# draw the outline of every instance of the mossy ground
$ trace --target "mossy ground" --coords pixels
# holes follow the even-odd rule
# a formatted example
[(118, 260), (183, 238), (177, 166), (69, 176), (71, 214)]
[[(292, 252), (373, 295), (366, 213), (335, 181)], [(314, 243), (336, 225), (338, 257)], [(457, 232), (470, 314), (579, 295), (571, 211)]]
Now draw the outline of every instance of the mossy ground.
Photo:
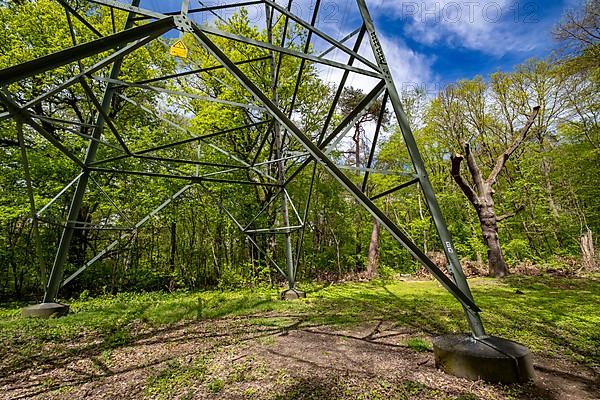
[[(433, 369), (430, 338), (439, 334), (466, 331), (467, 325), (459, 304), (435, 282), (431, 281), (389, 281), (306, 286), (307, 299), (287, 302), (278, 299), (278, 288), (266, 288), (230, 291), (127, 294), (69, 301), (71, 314), (63, 318), (44, 320), (21, 318), (17, 307), (0, 308), (0, 398), (32, 397), (47, 398), (231, 398), (293, 399), (297, 398), (388, 399), (560, 398), (533, 384), (505, 387), (480, 383), (476, 385), (443, 374)], [(559, 365), (574, 373), (572, 381), (582, 381), (581, 394), (590, 386), (590, 398), (594, 398), (594, 384), (600, 364), (600, 281), (596, 275), (584, 278), (532, 277), (514, 276), (503, 280), (473, 279), (471, 285), (488, 332), (526, 344), (535, 353), (542, 376)]]

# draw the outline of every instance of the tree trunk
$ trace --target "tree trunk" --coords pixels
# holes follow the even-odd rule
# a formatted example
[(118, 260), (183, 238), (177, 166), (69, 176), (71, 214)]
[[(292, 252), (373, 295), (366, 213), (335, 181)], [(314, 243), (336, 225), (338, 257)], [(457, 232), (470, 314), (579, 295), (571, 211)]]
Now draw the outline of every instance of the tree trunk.
[(18, 264), (14, 255), (11, 255), (9, 264), (10, 264), (12, 269), (13, 275), (14, 291), (15, 297), (18, 301), (22, 299), (22, 291), (24, 276), (24, 271), (18, 269)]
[(582, 253), (582, 267), (589, 271), (595, 270), (596, 264), (595, 249), (593, 240), (592, 231), (588, 228), (587, 232), (582, 235), (580, 239), (580, 245)]
[(552, 213), (553, 218), (555, 226), (552, 230), (553, 235), (559, 247), (562, 246), (562, 241), (560, 225), (559, 212), (558, 208), (554, 200), (553, 187), (550, 175), (550, 162), (544, 159), (542, 162), (542, 171), (544, 176), (546, 187), (547, 194), (548, 198), (548, 205)]
[[(427, 231), (427, 230), (424, 226), (423, 231), (423, 247), (424, 253), (428, 253)], [(421, 198), (421, 194), (419, 192), (418, 194), (418, 198), (419, 214), (421, 221), (424, 221), (424, 216)]]
[(373, 276), (377, 275), (377, 271), (379, 260), (379, 244), (378, 239), (380, 227), (379, 221), (375, 218), (373, 226), (370, 243), (369, 247), (368, 258), (367, 272), (369, 276)]
[(175, 286), (175, 261), (177, 246), (177, 226), (175, 221), (172, 221), (170, 225), (170, 240), (169, 263), (169, 267), (171, 275), (168, 287), (169, 291), (173, 290)]
[[(355, 221), (357, 230), (356, 233), (356, 248), (355, 253), (356, 255), (355, 272), (359, 272), (363, 269), (364, 265), (361, 259), (362, 249), (362, 239), (361, 235), (362, 231), (362, 219), (360, 213), (357, 212)], [(355, 144), (354, 153), (356, 171), (356, 175), (360, 177), (360, 134), (361, 130), (360, 123), (357, 122), (355, 125), (355, 132), (353, 136), (354, 146)], [(357, 201), (355, 204), (359, 205)]]
[(169, 262), (170, 272), (173, 273), (175, 272), (175, 261), (177, 242), (177, 236), (176, 238), (177, 231), (176, 226), (176, 222), (172, 221), (174, 222), (171, 222), (170, 231), (170, 240), (171, 238), (170, 249)]
[(484, 240), (488, 248), (488, 257), (489, 275), (495, 277), (505, 277), (508, 273), (508, 269), (502, 253), (498, 235), (498, 227), (496, 215), (494, 209), (494, 205), (491, 190), (479, 198), (479, 205), (477, 208), (477, 212)]
[(362, 217), (361, 219), (360, 213), (357, 212), (355, 220), (356, 226), (356, 234), (355, 238), (356, 242), (355, 251), (355, 272), (361, 272), (364, 267), (364, 260), (362, 260), (362, 234), (361, 236), (362, 231), (361, 227), (362, 221)]
[[(534, 123), (541, 107), (535, 106), (526, 123), (520, 130), (511, 144), (504, 152), (497, 157), (495, 166), (485, 180), (470, 147), (469, 143), (462, 143), (461, 145), (466, 155), (456, 154), (451, 157), (451, 175), (470, 202), (476, 209), (485, 242), (488, 247), (488, 262), (490, 275), (496, 277), (503, 277), (509, 273), (500, 246), (498, 234), (498, 219), (494, 211), (493, 186), (497, 183), (499, 175), (504, 168), (508, 159), (525, 140), (530, 129)], [(462, 177), (460, 169), (462, 160), (466, 157), (467, 167), (473, 182), (473, 187)], [(501, 218), (507, 218), (511, 215)]]
[(342, 269), (340, 251), (340, 242), (335, 233), (335, 230), (329, 226), (330, 231), (336, 248), (336, 260), (338, 275), (338, 279), (341, 279), (342, 275)]

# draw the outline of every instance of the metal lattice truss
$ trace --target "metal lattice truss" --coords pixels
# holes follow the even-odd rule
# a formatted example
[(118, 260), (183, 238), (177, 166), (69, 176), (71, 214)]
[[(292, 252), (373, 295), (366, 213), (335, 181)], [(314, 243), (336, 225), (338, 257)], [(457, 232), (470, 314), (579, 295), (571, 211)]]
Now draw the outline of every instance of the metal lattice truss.
[[(434, 194), (366, 4), (365, 0), (350, 1), (357, 28), (348, 34), (330, 33), (318, 22), (323, 2), (315, 0), (306, 19), (294, 12), (293, 0), (286, 0), (284, 6), (273, 0), (227, 2), (193, 8), (184, 0), (180, 10), (173, 12), (158, 12), (135, 0), (130, 3), (107, 0), (72, 1), (56, 0), (64, 7), (74, 46), (0, 71), (0, 104), (4, 105), (0, 120), (13, 119), (17, 124), (27, 178), (29, 174), (23, 135), (24, 125), (46, 139), (82, 171), (48, 204), (37, 210), (30, 192), (34, 221), (44, 221), (43, 212), (68, 191), (73, 196), (46, 288), (45, 303), (54, 300), (60, 288), (90, 267), (171, 203), (196, 186), (212, 198), (294, 288), (302, 239), (317, 165), (330, 173), (360, 205), (375, 218), (462, 304), (474, 335), (484, 336), (482, 324)], [(393, 220), (376, 205), (375, 200), (411, 185), (420, 186), (449, 261), (450, 278), (442, 272)], [(375, 152), (387, 106), (392, 107), (413, 165), (413, 173), (398, 172), (406, 181), (385, 192), (369, 196), (366, 191), (371, 173), (375, 173)], [(133, 223), (101, 187), (108, 177), (122, 176), (172, 180), (184, 184), (144, 218)], [(140, 51), (167, 51), (177, 35), (184, 42), (183, 49), (203, 55), (204, 64), (199, 65), (192, 56), (181, 53), (171, 74), (145, 79), (130, 79), (127, 70), (136, 66), (126, 63)], [(375, 125), (365, 166), (343, 164), (334, 154), (365, 110), (378, 101), (384, 104)], [(64, 268), (74, 232), (79, 229), (119, 230), (117, 237), (70, 276), (64, 279)], [(300, 119), (304, 78), (315, 70), (337, 78), (327, 104), (312, 123)], [(255, 193), (270, 192), (270, 200), (257, 212), (243, 216), (212, 188), (216, 183), (240, 189), (250, 187)], [(143, 142), (133, 129), (125, 130), (113, 113), (115, 108), (135, 108), (165, 132), (155, 143)], [(119, 225), (107, 220), (93, 224), (80, 218), (83, 199), (93, 185), (117, 211)], [(71, 90), (81, 92), (91, 106), (83, 120), (47, 114), (52, 99)], [(266, 41), (252, 32), (240, 32), (218, 13), (249, 7), (262, 7), (265, 17), (260, 24), (266, 33)], [(30, 99), (14, 92), (19, 85), (35, 86), (35, 77), (47, 75), (67, 65), (70, 77)], [(336, 117), (340, 97), (353, 78), (369, 82), (371, 88), (348, 115)], [(257, 234), (280, 234), (285, 238), (286, 266), (281, 268), (255, 241)], [(304, 170), (313, 171), (306, 201), (301, 207), (293, 201), (286, 189)], [(227, 127), (190, 125), (190, 118), (198, 116), (198, 109), (219, 113), (232, 121)], [(113, 15), (113, 33), (103, 35), (89, 18), (91, 8)], [(58, 131), (78, 137), (88, 150), (77, 151), (61, 140)], [(280, 207), (276, 223), (261, 227), (265, 211), (275, 203)], [(222, 94), (200, 90), (206, 81), (219, 82)], [(123, 30), (117, 30), (114, 15), (127, 15)], [(293, 73), (283, 74), (284, 61), (293, 60)], [(292, 94), (280, 100), (279, 88), (285, 84)], [(224, 46), (239, 49), (234, 60), (223, 50)], [(233, 152), (222, 141), (241, 147), (241, 152)], [(82, 30), (96, 38), (84, 41), (80, 39)], [(146, 101), (143, 93), (149, 93), (159, 101)], [(291, 237), (294, 232), (299, 238), (295, 251)], [(300, 46), (294, 36), (303, 37)]]

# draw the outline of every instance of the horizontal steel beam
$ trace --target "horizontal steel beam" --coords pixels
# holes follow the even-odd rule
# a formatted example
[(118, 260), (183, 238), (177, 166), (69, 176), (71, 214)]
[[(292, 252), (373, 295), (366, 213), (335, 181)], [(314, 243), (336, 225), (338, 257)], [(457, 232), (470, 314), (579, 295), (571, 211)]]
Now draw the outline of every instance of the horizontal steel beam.
[(407, 187), (415, 184), (419, 182), (418, 178), (413, 179), (413, 180), (403, 183), (383, 192), (371, 197), (371, 201), (374, 201), (382, 197), (384, 197), (397, 191)]
[[(238, 7), (244, 7), (252, 5), (256, 5), (263, 4), (265, 0), (255, 0), (251, 1), (246, 1), (238, 3), (233, 3), (221, 4), (210, 6), (189, 9), (187, 12), (189, 14), (204, 12), (211, 12), (229, 8)], [(165, 15), (176, 15), (181, 14), (181, 11), (174, 11), (170, 12), (166, 12)]]
[(268, 233), (273, 234), (287, 234), (300, 229), (303, 228), (303, 225), (295, 225), (297, 226), (292, 226), (273, 228), (250, 229), (243, 231), (246, 233), (260, 233), (264, 234)]
[[(352, 171), (362, 173), (372, 173), (387, 176), (415, 177), (416, 175), (413, 173), (402, 172), (389, 170), (384, 170), (375, 168), (361, 167), (357, 167), (353, 165), (341, 165), (337, 164), (338, 168)], [(326, 154), (330, 154), (327, 151)]]
[(194, 33), (206, 49), (234, 75), (239, 82), (262, 103), (269, 111), (312, 156), (321, 165), (375, 218), (383, 225), (402, 246), (406, 248), (411, 255), (430, 271), (435, 278), (463, 305), (474, 312), (480, 312), (479, 307), (449, 277), (445, 275), (401, 229), (359, 189), (351, 179), (347, 177), (323, 151), (304, 134), (260, 89), (245, 75), (199, 27), (193, 24), (192, 28)]
[(88, 170), (103, 173), (113, 173), (131, 175), (136, 176), (155, 177), (169, 179), (187, 180), (193, 183), (206, 182), (210, 182), (230, 184), (239, 184), (256, 186), (279, 187), (280, 185), (273, 183), (250, 181), (233, 180), (213, 178), (208, 178), (200, 176), (167, 174), (161, 173), (149, 172), (130, 170), (124, 170), (92, 167), (88, 167)]
[[(135, 101), (120, 93), (117, 93), (118, 96), (122, 98), (126, 101), (137, 106), (141, 109), (145, 111), (171, 126), (179, 130), (188, 134), (194, 138), (199, 138), (196, 136), (187, 129), (172, 121), (158, 114), (144, 106)], [(206, 145), (210, 147), (216, 151), (221, 153), (234, 160), (248, 167), (253, 171), (273, 181), (277, 181), (277, 179), (264, 172), (259, 169), (252, 166), (243, 160), (229, 152), (213, 144), (208, 141), (201, 139)]]
[(320, 58), (316, 56), (287, 48), (260, 41), (231, 33), (207, 26), (201, 26), (197, 28), (207, 33), (232, 40), (248, 44), (257, 47), (289, 55), (317, 63), (363, 75), (381, 79), (382, 77), (381, 73), (367, 70), (324, 58)]
[[(86, 75), (91, 74), (122, 58), (153, 40), (162, 34), (161, 32), (157, 32), (124, 47), (120, 49), (83, 71), (60, 84), (52, 88), (35, 98), (22, 105), (22, 109), (27, 109), (41, 102), (78, 82), (80, 78)], [(0, 121), (10, 117), (10, 113), (0, 113)]]
[(10, 113), (17, 119), (28, 125), (35, 130), (46, 139), (55, 147), (80, 167), (84, 168), (83, 162), (76, 156), (59, 140), (53, 135), (33, 120), (33, 118), (29, 112), (23, 109), (4, 93), (0, 90), (0, 103), (4, 103), (7, 107)]
[(275, 2), (271, 0), (264, 0), (266, 4), (271, 6), (297, 23), (320, 37), (349, 55), (353, 56), (358, 60), (375, 71), (380, 72), (379, 66), (359, 54), (355, 51), (350, 49), (337, 40), (307, 22), (303, 20)]
[(107, 6), (111, 8), (120, 10), (157, 19), (162, 19), (166, 17), (166, 14), (156, 12), (151, 10), (128, 4), (119, 1), (107, 0), (87, 0), (90, 2), (101, 5)]
[(69, 120), (53, 117), (31, 113), (31, 117), (53, 124), (75, 125), (83, 127), (94, 128), (95, 126), (94, 124), (77, 121)]
[(133, 154), (132, 157), (136, 159), (157, 161), (160, 162), (168, 162), (193, 165), (224, 168), (235, 169), (247, 169), (250, 167), (238, 165), (225, 164), (210, 162), (192, 160), (176, 158), (163, 157), (149, 156), (137, 155)]
[(128, 29), (112, 35), (104, 37), (60, 51), (26, 62), (0, 70), (0, 86), (6, 85), (47, 71), (120, 46), (127, 43), (143, 38), (156, 33), (163, 33), (175, 27), (174, 17), (169, 17), (151, 23), (134, 28)]
[(195, 100), (217, 103), (230, 106), (249, 109), (259, 111), (264, 111), (264, 108), (250, 103), (241, 103), (218, 98), (210, 96), (206, 96), (185, 92), (162, 88), (160, 87), (142, 84), (130, 83), (116, 79), (111, 79), (99, 76), (93, 76), (92, 78), (98, 81), (107, 82), (113, 84), (117, 87), (129, 87), (141, 89), (169, 95), (189, 98)]
[[(193, 70), (176, 73), (154, 78), (133, 82), (133, 84), (145, 84), (177, 78), (192, 75), (215, 71), (223, 68), (223, 65), (217, 65), (215, 66), (199, 68)], [(236, 62), (236, 65), (241, 65), (270, 59), (270, 56), (265, 56)], [(130, 84), (127, 82), (123, 82), (124, 85)]]
[[(146, 149), (136, 151), (130, 154), (125, 154), (118, 156), (96, 161), (90, 164), (90, 166), (95, 166), (112, 162), (131, 157), (140, 156), (152, 152), (166, 149), (185, 144), (202, 141), (210, 138), (245, 129), (251, 128), (268, 123), (270, 121), (262, 121), (257, 123), (216, 132), (199, 136), (195, 136), (190, 138), (161, 145)], [(251, 166), (245, 165), (243, 167), (249, 168)]]
[(134, 233), (153, 216), (155, 215), (192, 187), (191, 185), (186, 185), (143, 218), (138, 222), (134, 226), (131, 233), (127, 234), (123, 234), (117, 239), (112, 242), (95, 256), (62, 282), (61, 287), (65, 286), (88, 268), (107, 254), (115, 247), (117, 246), (119, 242), (132, 233)]

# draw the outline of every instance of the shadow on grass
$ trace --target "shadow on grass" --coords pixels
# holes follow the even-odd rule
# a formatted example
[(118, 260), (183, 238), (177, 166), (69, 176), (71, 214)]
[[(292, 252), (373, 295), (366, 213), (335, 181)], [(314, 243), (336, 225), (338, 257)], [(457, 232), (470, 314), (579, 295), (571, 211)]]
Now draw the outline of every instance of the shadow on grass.
[[(76, 351), (66, 354), (55, 354), (42, 359), (35, 359), (28, 360), (33, 363), (11, 371), (10, 375), (0, 378), (0, 383), (4, 386), (10, 386), (13, 391), (26, 391), (21, 395), (11, 396), (11, 399), (21, 399), (55, 391), (61, 388), (77, 386), (138, 370), (149, 369), (165, 363), (173, 362), (182, 357), (182, 354), (173, 355), (147, 362), (138, 363), (132, 366), (113, 370), (107, 366), (102, 357), (106, 348), (102, 343), (79, 347)], [(283, 329), (254, 327), (249, 325), (232, 329), (227, 332), (218, 332), (208, 331), (190, 334), (186, 329), (198, 322), (187, 321), (187, 323), (156, 329), (146, 333), (137, 335), (131, 335), (131, 340), (128, 344), (121, 346), (132, 349), (138, 346), (147, 346), (155, 344), (163, 345), (169, 343), (202, 343), (203, 351), (210, 354), (228, 346), (256, 340), (266, 337), (280, 334)], [(31, 368), (31, 364), (40, 366), (36, 373), (49, 372), (88, 358), (102, 372), (98, 373), (84, 373), (84, 371), (75, 371), (86, 376), (77, 378), (63, 379), (57, 383), (50, 384), (38, 381), (25, 381), (16, 375)], [(187, 356), (197, 356), (196, 348)], [(170, 339), (164, 340), (165, 335)]]
[(493, 330), (512, 339), (521, 341), (529, 346), (535, 351), (550, 356), (562, 355), (596, 371), (600, 365), (600, 330), (597, 325), (600, 321), (600, 281), (589, 279), (543, 277), (520, 277), (516, 276), (502, 281), (503, 286), (489, 288), (480, 286), (473, 291), (483, 310), (490, 310), (483, 315)]
[[(282, 389), (281, 393), (270, 398), (274, 400), (291, 400), (302, 399), (306, 400), (339, 399), (392, 399), (401, 400), (439, 398), (441, 391), (413, 380), (389, 378), (367, 379), (359, 379), (336, 375), (318, 376), (308, 378), (294, 378)], [(478, 400), (477, 396), (469, 392), (451, 392), (444, 395), (443, 399), (462, 400)]]
[[(390, 345), (374, 341), (383, 338), (375, 333), (383, 320), (399, 327), (410, 327), (410, 334), (424, 333), (430, 336), (467, 330), (467, 324), (458, 303), (434, 283), (375, 282), (370, 284), (351, 284), (317, 287), (309, 291), (309, 300), (293, 302), (281, 302), (273, 292), (264, 290), (223, 293), (219, 292), (169, 295), (155, 294), (123, 296), (73, 304), (74, 315), (55, 320), (28, 320), (16, 319), (0, 321), (1, 352), (0, 384), (27, 391), (26, 397), (53, 391), (68, 385), (80, 385), (136, 370), (154, 367), (170, 359), (162, 359), (113, 371), (101, 359), (102, 352), (120, 347), (201, 341), (211, 352), (232, 344), (258, 340), (298, 330), (310, 330), (314, 333), (343, 336), (330, 329), (319, 329), (328, 326), (339, 328), (376, 323), (375, 329), (364, 337), (350, 337), (374, 345)], [(483, 317), (489, 333), (519, 341), (539, 352), (561, 357), (572, 357), (582, 365), (588, 366), (592, 374), (599, 363), (599, 332), (594, 318), (598, 318), (597, 305), (600, 299), (600, 285), (597, 281), (535, 277), (514, 277), (500, 282), (483, 280), (474, 282), (475, 301), (484, 309)], [(91, 359), (101, 372), (53, 384), (34, 382), (17, 383), (18, 375), (37, 364), (44, 371), (60, 368), (81, 359)], [(302, 393), (303, 382), (297, 382), (279, 398), (293, 398), (295, 392), (313, 398), (324, 391), (341, 391), (330, 378), (314, 382)], [(597, 392), (598, 379), (536, 364), (537, 370), (583, 384), (589, 393)], [(510, 396), (514, 392), (520, 398), (554, 399), (552, 394), (533, 384), (504, 389)]]

